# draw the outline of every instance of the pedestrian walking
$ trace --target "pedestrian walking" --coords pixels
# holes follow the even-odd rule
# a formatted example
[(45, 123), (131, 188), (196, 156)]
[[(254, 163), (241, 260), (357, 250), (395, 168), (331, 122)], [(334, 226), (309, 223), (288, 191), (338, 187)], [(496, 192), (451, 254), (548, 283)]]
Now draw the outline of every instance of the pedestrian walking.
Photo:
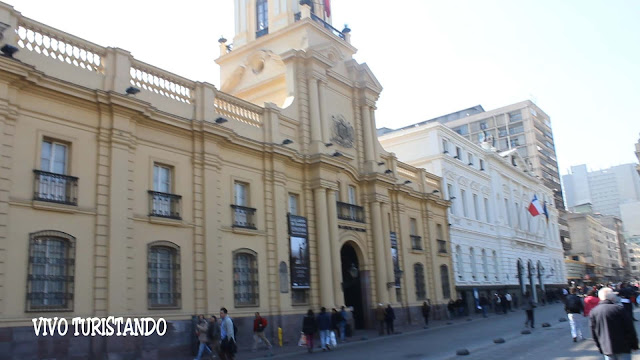
[(533, 301), (533, 300), (530, 295), (529, 292), (525, 292), (522, 307), (524, 311), (525, 309), (526, 315), (525, 327), (529, 327), (529, 324), (533, 329), (534, 327), (534, 310), (533, 310), (536, 306)]
[(317, 317), (316, 322), (319, 333), (321, 345), (322, 350), (325, 351), (330, 350), (330, 334), (332, 325), (331, 320), (331, 316), (327, 312), (325, 307), (322, 307), (320, 312)]
[(499, 314), (502, 310), (502, 300), (498, 294), (499, 293), (495, 293), (493, 298), (494, 310), (496, 314)]
[(506, 297), (504, 294), (500, 294), (499, 296), (500, 298), (501, 308), (503, 313), (506, 314), (507, 314), (508, 306), (507, 302)]
[(387, 307), (385, 310), (385, 319), (387, 335), (389, 335), (394, 334), (394, 327), (395, 313), (393, 309), (389, 303)]
[(508, 291), (505, 295), (505, 299), (507, 304), (507, 310), (509, 311), (513, 311), (512, 308), (512, 303), (513, 299), (510, 293)]
[(379, 303), (378, 306), (375, 311), (375, 316), (378, 326), (379, 334), (380, 336), (384, 335), (385, 323), (385, 310), (382, 303)]
[(200, 360), (205, 351), (209, 354), (213, 353), (212, 352), (208, 345), (208, 338), (207, 333), (208, 327), (208, 323), (203, 315), (198, 315), (198, 322), (196, 326), (196, 334), (198, 337), (199, 342), (199, 346), (198, 353), (195, 360)]
[(339, 321), (338, 326), (340, 333), (340, 342), (345, 342), (346, 340), (346, 335), (347, 319), (348, 317), (346, 309), (344, 305), (342, 305), (339, 314)]
[(450, 299), (447, 305), (448, 312), (448, 316), (450, 320), (454, 318), (455, 316), (455, 301), (454, 303), (453, 299)]
[(267, 325), (267, 321), (266, 318), (262, 317), (259, 312), (256, 311), (253, 326), (253, 346), (252, 350), (253, 352), (257, 351), (257, 346), (261, 339), (266, 346), (271, 354), (272, 345), (266, 337), (264, 331)]
[[(584, 299), (584, 308), (583, 313), (588, 322), (588, 329), (590, 329), (591, 325), (590, 313), (592, 309), (596, 307), (600, 301), (597, 296), (597, 290), (593, 289), (590, 289), (587, 294), (587, 295)], [(589, 332), (588, 330), (585, 338), (589, 338)]]
[(207, 336), (210, 348), (212, 352), (212, 357), (214, 357), (214, 354), (219, 352), (220, 332), (220, 327), (217, 320), (216, 316), (212, 315), (209, 320), (207, 332)]
[(489, 305), (489, 302), (486, 296), (485, 295), (481, 295), (479, 299), (479, 305), (481, 308), (483, 315), (484, 319), (488, 317), (487, 313), (487, 309)]
[(337, 341), (339, 334), (340, 326), (341, 318), (342, 318), (340, 313), (334, 308), (332, 308), (331, 319), (332, 327), (331, 327), (333, 332), (335, 333), (336, 339)]
[(633, 321), (637, 321), (633, 316), (633, 310), (631, 302), (631, 298), (636, 294), (633, 288), (627, 283), (622, 283), (619, 290), (618, 294), (620, 298), (620, 302), (622, 303), (624, 308), (627, 312)]
[(631, 360), (631, 352), (638, 349), (638, 341), (636, 332), (632, 321), (625, 309), (615, 304), (616, 296), (612, 289), (608, 288), (603, 288), (598, 293), (600, 302), (590, 313), (592, 336), (601, 354), (603, 354), (605, 360)]
[(573, 338), (573, 342), (576, 342), (578, 338), (584, 339), (582, 332), (581, 315), (584, 311), (584, 307), (582, 301), (576, 294), (576, 288), (570, 288), (570, 294), (567, 296), (565, 304), (565, 310), (567, 313), (570, 325), (571, 330), (571, 334)]
[(219, 315), (221, 319), (220, 330), (220, 336), (221, 338), (219, 355), (222, 360), (233, 360), (237, 351), (237, 346), (235, 338), (235, 327), (233, 322), (231, 318), (228, 314), (228, 310), (224, 307), (220, 309)]
[(423, 302), (422, 309), (422, 313), (424, 320), (425, 324), (424, 329), (428, 328), (428, 324), (430, 315), (431, 308), (430, 301), (428, 298), (427, 300)]
[(309, 309), (306, 316), (303, 318), (302, 331), (306, 337), (308, 349), (308, 351), (310, 354), (313, 350), (313, 341), (315, 334), (317, 331), (317, 326), (315, 316), (313, 310)]

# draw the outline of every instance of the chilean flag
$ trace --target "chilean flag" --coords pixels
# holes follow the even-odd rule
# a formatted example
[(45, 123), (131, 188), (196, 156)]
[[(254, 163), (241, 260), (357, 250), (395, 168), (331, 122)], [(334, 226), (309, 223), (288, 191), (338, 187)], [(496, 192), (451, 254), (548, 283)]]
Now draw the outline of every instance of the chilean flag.
[(331, 17), (331, 11), (330, 4), (330, 0), (324, 0), (324, 10), (326, 14), (327, 17)]
[(543, 213), (543, 209), (536, 195), (535, 194), (528, 208), (528, 210), (531, 214), (534, 217), (539, 215)]

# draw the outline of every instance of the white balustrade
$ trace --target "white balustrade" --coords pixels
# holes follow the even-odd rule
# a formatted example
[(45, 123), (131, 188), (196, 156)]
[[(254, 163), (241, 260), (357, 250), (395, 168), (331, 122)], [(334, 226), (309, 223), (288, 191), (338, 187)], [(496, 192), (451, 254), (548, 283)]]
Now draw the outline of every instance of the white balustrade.
[(103, 61), (106, 51), (104, 48), (74, 36), (24, 17), (19, 19), (18, 26), (16, 30), (16, 41), (19, 47), (41, 55), (47, 57), (93, 72), (104, 74), (104, 66)]
[(195, 85), (192, 81), (136, 60), (133, 60), (130, 72), (131, 79), (130, 84), (142, 90), (146, 90), (187, 104), (192, 104)]
[(256, 127), (262, 127), (262, 116), (263, 108), (248, 102), (220, 92), (217, 92), (214, 104), (215, 109), (217, 113), (225, 117)]

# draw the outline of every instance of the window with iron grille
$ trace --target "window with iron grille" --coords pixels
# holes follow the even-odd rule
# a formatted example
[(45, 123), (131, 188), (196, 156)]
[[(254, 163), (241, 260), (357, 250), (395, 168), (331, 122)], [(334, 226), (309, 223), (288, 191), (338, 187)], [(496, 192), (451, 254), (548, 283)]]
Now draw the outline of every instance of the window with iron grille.
[(414, 266), (415, 290), (416, 288), (416, 300), (422, 300), (426, 299), (426, 292), (424, 272), (424, 266), (420, 263), (416, 263)]
[(48, 230), (30, 234), (29, 251), (29, 263), (27, 285), (27, 294), (26, 311), (73, 311), (74, 278), (75, 262), (75, 238), (68, 234), (57, 231)]
[(268, 34), (268, 0), (256, 0), (256, 38)]
[(180, 254), (178, 245), (168, 242), (156, 242), (149, 245), (148, 250), (148, 304), (149, 308), (179, 308), (181, 304), (180, 279)]
[(259, 284), (258, 277), (257, 254), (250, 250), (244, 249), (233, 252), (234, 295), (235, 307), (247, 306), (259, 306)]
[(445, 265), (441, 265), (440, 268), (441, 282), (442, 286), (443, 298), (447, 299), (451, 297), (450, 286), (448, 271), (448, 267)]

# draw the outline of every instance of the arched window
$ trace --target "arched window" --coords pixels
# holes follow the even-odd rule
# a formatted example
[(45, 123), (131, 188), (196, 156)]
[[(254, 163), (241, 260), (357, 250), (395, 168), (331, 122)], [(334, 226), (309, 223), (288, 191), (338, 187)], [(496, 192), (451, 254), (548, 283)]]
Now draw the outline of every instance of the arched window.
[(448, 271), (448, 269), (446, 265), (441, 265), (440, 268), (441, 282), (442, 286), (443, 298), (447, 299), (451, 297), (450, 286)]
[(73, 310), (75, 251), (75, 237), (59, 231), (46, 230), (30, 234), (29, 249), (29, 263), (27, 285), (27, 311)]
[(259, 306), (259, 297), (258, 293), (259, 289), (257, 258), (257, 254), (253, 251), (246, 249), (242, 249), (234, 252), (233, 257), (234, 294), (235, 306)]
[(482, 263), (484, 279), (487, 280), (488, 280), (489, 271), (488, 268), (488, 261), (485, 249), (482, 249), (481, 253), (482, 259)]
[(180, 282), (180, 251), (178, 246), (168, 241), (161, 241), (148, 244), (148, 304), (149, 308), (153, 308), (180, 307), (181, 303)]
[(462, 251), (460, 245), (456, 246), (456, 262), (458, 274), (458, 278), (461, 280), (465, 279), (464, 278), (464, 269), (462, 257)]
[(424, 266), (420, 263), (416, 263), (414, 266), (415, 289), (416, 293), (416, 300), (422, 300), (426, 299), (426, 292), (424, 272)]
[(477, 268), (476, 264), (475, 251), (473, 247), (471, 247), (470, 250), (469, 255), (470, 259), (472, 276), (473, 280), (476, 280)]
[(256, 38), (260, 37), (264, 35), (268, 34), (268, 0), (256, 0)]

